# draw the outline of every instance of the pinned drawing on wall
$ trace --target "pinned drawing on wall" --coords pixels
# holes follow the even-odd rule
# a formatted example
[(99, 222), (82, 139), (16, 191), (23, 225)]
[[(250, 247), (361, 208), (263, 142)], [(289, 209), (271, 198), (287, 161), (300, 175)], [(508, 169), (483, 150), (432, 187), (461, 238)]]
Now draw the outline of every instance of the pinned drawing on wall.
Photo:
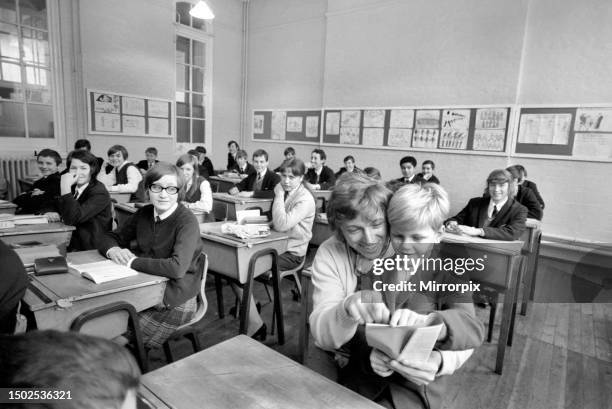
[(96, 112), (95, 117), (96, 130), (103, 132), (114, 132), (118, 133), (121, 132), (121, 116), (117, 114), (111, 114)]
[(465, 130), (442, 130), (439, 143), (439, 148), (448, 149), (467, 150), (468, 133), (468, 129)]
[(302, 132), (302, 124), (303, 120), (301, 116), (300, 117), (292, 116), (287, 116), (287, 132)]
[(163, 118), (170, 118), (170, 109), (169, 105), (167, 101), (149, 100), (147, 102), (148, 114), (149, 116)]
[(478, 129), (474, 131), (473, 148), (476, 151), (491, 151), (500, 152), (504, 151), (505, 145), (505, 140), (506, 134), (505, 130), (489, 129)]
[(412, 147), (421, 148), (426, 148), (433, 149), (437, 148), (438, 144), (439, 130), (437, 129), (418, 128), (414, 130), (412, 141)]
[(590, 131), (591, 132), (612, 132), (612, 109), (592, 108), (580, 108), (582, 109), (577, 109), (574, 130), (578, 132)]
[(148, 117), (148, 133), (152, 136), (167, 136), (169, 133), (169, 122), (167, 119)]
[(608, 133), (576, 133), (574, 139), (574, 144), (572, 153), (574, 157), (580, 158), (591, 159), (612, 160), (612, 134)]
[(305, 136), (308, 138), (317, 138), (319, 135), (319, 117), (317, 116), (307, 116), (306, 119), (306, 131)]
[(390, 113), (390, 128), (413, 128), (414, 118), (414, 110), (410, 109), (392, 109)]
[(122, 119), (123, 132), (130, 134), (137, 134), (135, 135), (145, 134), (146, 131), (145, 126), (145, 118), (137, 116), (123, 116)]
[(325, 133), (328, 135), (339, 135), (340, 131), (340, 112), (329, 112), (326, 116)]
[(364, 114), (363, 125), (365, 127), (372, 127), (383, 128), (385, 124), (385, 110), (364, 110)]
[(123, 113), (128, 115), (145, 116), (145, 99), (143, 98), (124, 97), (126, 96), (122, 97)]
[(470, 110), (464, 110), (447, 109), (443, 110), (442, 123), (442, 129), (447, 131), (452, 130), (466, 131), (469, 127), (470, 123)]
[(475, 129), (505, 129), (507, 126), (507, 108), (482, 108), (476, 110), (476, 114)]
[(285, 140), (286, 134), (286, 111), (272, 111), (271, 128), (271, 139), (276, 140)]
[(355, 127), (346, 127), (342, 126), (340, 130), (340, 144), (352, 144), (354, 145), (359, 144), (359, 129), (361, 128)]
[(569, 141), (570, 125), (572, 119), (572, 115), (568, 113), (539, 113), (537, 114), (527, 114), (521, 115), (519, 126), (518, 142), (525, 144), (554, 145), (567, 145)]
[(416, 110), (416, 121), (415, 128), (440, 128), (440, 110)]
[(407, 148), (411, 146), (412, 129), (391, 128), (389, 129), (387, 145), (393, 147), (402, 147)]
[(361, 110), (342, 110), (341, 113), (341, 127), (358, 128), (360, 125)]
[(120, 102), (120, 96), (115, 94), (105, 93), (101, 93), (93, 92), (93, 106), (95, 112), (101, 112), (109, 114), (119, 114), (121, 109)]
[(383, 146), (384, 138), (384, 128), (363, 128), (363, 146)]
[(263, 134), (264, 132), (264, 115), (261, 115), (257, 114), (253, 116), (253, 133), (256, 134)]

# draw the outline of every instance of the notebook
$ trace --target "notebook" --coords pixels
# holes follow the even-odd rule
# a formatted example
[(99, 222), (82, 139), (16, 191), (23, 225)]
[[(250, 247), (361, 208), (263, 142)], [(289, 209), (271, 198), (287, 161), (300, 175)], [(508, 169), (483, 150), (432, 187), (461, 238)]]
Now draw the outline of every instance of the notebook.
[(102, 261), (76, 265), (70, 263), (69, 266), (79, 272), (83, 277), (88, 279), (97, 284), (99, 284), (121, 279), (137, 275), (137, 271), (126, 266), (120, 265), (110, 260), (104, 260)]
[(392, 359), (400, 360), (404, 360), (415, 363), (427, 361), (434, 347), (442, 327), (442, 324), (430, 326), (402, 326), (394, 327), (384, 324), (366, 324), (366, 338), (368, 345), (383, 352)]

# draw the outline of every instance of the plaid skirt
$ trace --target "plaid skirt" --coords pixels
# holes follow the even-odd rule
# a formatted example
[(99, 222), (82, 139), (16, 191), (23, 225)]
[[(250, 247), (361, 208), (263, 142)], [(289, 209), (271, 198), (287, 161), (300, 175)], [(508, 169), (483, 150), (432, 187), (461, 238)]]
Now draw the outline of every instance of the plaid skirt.
[(139, 320), (139, 324), (142, 334), (145, 348), (152, 348), (161, 347), (164, 342), (171, 336), (178, 327), (190, 321), (196, 312), (197, 307), (196, 296), (183, 304), (171, 309), (159, 309), (155, 307), (143, 311), (138, 314)]

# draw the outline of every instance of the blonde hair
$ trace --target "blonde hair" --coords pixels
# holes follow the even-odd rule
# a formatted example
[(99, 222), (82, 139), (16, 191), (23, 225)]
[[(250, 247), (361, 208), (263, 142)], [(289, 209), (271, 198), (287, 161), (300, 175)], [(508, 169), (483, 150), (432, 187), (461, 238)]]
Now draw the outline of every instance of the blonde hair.
[(398, 190), (392, 197), (389, 203), (387, 214), (388, 222), (390, 226), (399, 223), (408, 223), (419, 226), (428, 225), (434, 230), (439, 230), (448, 216), (450, 208), (450, 203), (447, 192), (440, 186), (434, 183), (427, 183), (422, 185), (414, 184), (405, 185)]

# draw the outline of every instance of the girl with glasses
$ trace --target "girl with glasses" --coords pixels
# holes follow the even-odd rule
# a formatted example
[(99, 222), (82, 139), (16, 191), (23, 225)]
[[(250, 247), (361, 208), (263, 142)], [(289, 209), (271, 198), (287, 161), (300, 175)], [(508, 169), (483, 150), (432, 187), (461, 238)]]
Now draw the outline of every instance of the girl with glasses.
[[(181, 170), (176, 166), (160, 162), (145, 175), (144, 185), (151, 204), (141, 208), (121, 227), (103, 237), (98, 247), (99, 252), (119, 264), (126, 265), (138, 271), (169, 278), (164, 295), (162, 304), (139, 313), (139, 322), (146, 348), (160, 347), (167, 338), (181, 325), (191, 319), (196, 310), (196, 296), (200, 288), (202, 277), (196, 266), (196, 261), (202, 250), (202, 243), (200, 239), (198, 223), (192, 212), (180, 203), (184, 198), (185, 179)], [(132, 240), (136, 240), (136, 249), (130, 249), (129, 245)]]

